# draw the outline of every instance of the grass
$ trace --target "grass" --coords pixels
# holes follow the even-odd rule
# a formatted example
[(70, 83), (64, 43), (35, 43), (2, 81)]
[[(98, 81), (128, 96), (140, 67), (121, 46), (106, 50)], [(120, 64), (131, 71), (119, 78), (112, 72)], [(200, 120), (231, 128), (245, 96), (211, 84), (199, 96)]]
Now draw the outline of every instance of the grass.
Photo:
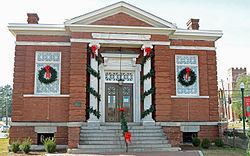
[(9, 139), (6, 139), (0, 138), (0, 154), (1, 156), (5, 156), (6, 155), (7, 156), (8, 155), (8, 151)]
[(209, 150), (203, 149), (202, 150), (202, 154), (203, 152), (204, 156), (246, 156), (246, 151), (241, 149), (235, 148), (230, 148), (226, 147), (228, 148), (214, 149), (215, 150), (211, 149), (207, 149)]

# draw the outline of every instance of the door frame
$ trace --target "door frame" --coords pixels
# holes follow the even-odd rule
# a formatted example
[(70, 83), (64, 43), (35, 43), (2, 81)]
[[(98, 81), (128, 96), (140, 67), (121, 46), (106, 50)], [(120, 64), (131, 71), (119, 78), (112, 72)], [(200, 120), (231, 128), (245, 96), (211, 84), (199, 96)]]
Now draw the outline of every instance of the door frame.
[[(122, 58), (123, 62), (122, 62), (122, 67), (126, 67), (126, 71), (122, 69), (122, 72), (129, 72), (133, 73), (133, 81), (131, 82), (126, 82), (128, 83), (132, 83), (133, 85), (133, 122), (141, 122), (141, 116), (140, 87), (140, 78), (141, 66), (140, 64), (136, 64), (136, 58), (138, 58), (139, 54), (122, 54)], [(114, 82), (116, 81), (109, 82), (105, 80), (105, 73), (108, 72), (118, 72), (120, 69), (120, 61), (119, 59), (120, 55), (108, 54), (106, 53), (105, 55), (101, 54), (104, 58), (104, 63), (99, 66), (100, 76), (101, 77), (99, 85), (99, 92), (101, 96), (101, 100), (99, 104), (99, 110), (101, 114), (100, 121), (101, 122), (105, 122), (105, 83), (118, 83), (118, 81)], [(108, 59), (112, 59), (113, 60), (109, 63)], [(131, 62), (130, 64), (126, 64), (126, 61), (127, 62)], [(124, 65), (123, 63), (124, 61), (125, 63)]]

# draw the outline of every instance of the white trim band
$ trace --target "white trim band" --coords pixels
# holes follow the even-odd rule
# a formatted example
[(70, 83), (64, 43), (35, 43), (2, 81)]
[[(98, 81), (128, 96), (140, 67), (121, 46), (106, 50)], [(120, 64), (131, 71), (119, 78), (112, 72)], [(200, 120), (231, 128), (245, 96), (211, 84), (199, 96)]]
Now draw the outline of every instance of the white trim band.
[(151, 36), (152, 35), (142, 35), (126, 34), (112, 34), (96, 33), (92, 33), (92, 37), (94, 38), (103, 39), (123, 39), (127, 40), (125, 39), (138, 40), (150, 40)]
[(170, 46), (170, 49), (174, 49), (187, 50), (216, 50), (216, 47), (207, 47), (193, 46)]
[(134, 41), (118, 40), (104, 40), (88, 39), (73, 39), (75, 38), (71, 39), (71, 42), (81, 42), (86, 43), (93, 42), (97, 42), (101, 44), (101, 43), (106, 44), (121, 44), (136, 45), (150, 44), (153, 45), (170, 45), (170, 42), (153, 41)]
[(171, 98), (209, 98), (209, 96), (171, 96)]
[(213, 125), (217, 125), (221, 122), (156, 122), (156, 125), (161, 126), (208, 126)]
[(69, 97), (71, 96), (67, 94), (53, 95), (45, 95), (47, 94), (43, 95), (39, 94), (41, 95), (31, 94), (24, 94), (23, 97)]
[(32, 45), (43, 46), (71, 46), (71, 43), (69, 42), (28, 42), (20, 41), (16, 41), (15, 44), (18, 45), (29, 45), (34, 46)]

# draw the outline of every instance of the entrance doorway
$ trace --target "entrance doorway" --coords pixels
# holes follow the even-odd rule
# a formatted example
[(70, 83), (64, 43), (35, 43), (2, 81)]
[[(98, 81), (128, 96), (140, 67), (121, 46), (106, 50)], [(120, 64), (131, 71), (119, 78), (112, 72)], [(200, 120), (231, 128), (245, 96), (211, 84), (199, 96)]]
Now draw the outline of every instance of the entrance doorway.
[(125, 115), (126, 121), (131, 122), (133, 121), (133, 84), (129, 83), (127, 83), (120, 85), (117, 83), (106, 83), (105, 86), (105, 111), (106, 109), (105, 116), (105, 121), (108, 122), (120, 122), (120, 111), (119, 113), (120, 108), (124, 108), (125, 110)]

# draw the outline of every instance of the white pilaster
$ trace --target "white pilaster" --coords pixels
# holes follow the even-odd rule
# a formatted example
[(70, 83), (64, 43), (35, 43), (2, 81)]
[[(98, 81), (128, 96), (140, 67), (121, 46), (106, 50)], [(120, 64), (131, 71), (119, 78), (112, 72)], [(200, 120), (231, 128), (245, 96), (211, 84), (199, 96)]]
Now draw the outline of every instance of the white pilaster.
[[(92, 87), (97, 93), (98, 91), (98, 78), (96, 77), (91, 74), (90, 75), (90, 87)], [(95, 95), (89, 94), (90, 97), (89, 102), (91, 103), (88, 105), (94, 109), (98, 110), (97, 108), (98, 102), (97, 98), (94, 96)], [(98, 63), (95, 58), (94, 56), (90, 57), (90, 66), (96, 71), (98, 71)], [(99, 123), (99, 119), (94, 115), (91, 112), (90, 115), (88, 122), (91, 123), (99, 124), (97, 123)], [(98, 50), (100, 47), (101, 46), (97, 43), (91, 43), (90, 42), (89, 47), (96, 46), (97, 49), (96, 49), (94, 53), (95, 53), (96, 56), (98, 56)], [(101, 115), (103, 115), (102, 113)]]
[[(144, 100), (144, 110), (146, 110), (150, 108), (152, 104), (152, 94), (151, 94), (147, 96), (146, 96)], [(152, 118), (152, 113), (150, 113), (150, 114), (146, 116), (142, 119), (143, 123), (143, 125), (150, 124), (155, 124), (155, 122)], [(151, 58), (149, 57), (145, 63), (144, 66), (144, 75), (146, 75), (149, 71), (150, 73), (151, 65)], [(153, 79), (149, 78), (145, 80), (144, 81), (144, 92), (149, 90), (150, 88), (151, 90), (152, 84), (152, 80)], [(151, 45), (143, 45), (142, 48), (144, 51), (144, 56), (148, 55), (146, 54), (148, 53), (144, 50), (148, 47), (151, 49), (154, 47)]]

